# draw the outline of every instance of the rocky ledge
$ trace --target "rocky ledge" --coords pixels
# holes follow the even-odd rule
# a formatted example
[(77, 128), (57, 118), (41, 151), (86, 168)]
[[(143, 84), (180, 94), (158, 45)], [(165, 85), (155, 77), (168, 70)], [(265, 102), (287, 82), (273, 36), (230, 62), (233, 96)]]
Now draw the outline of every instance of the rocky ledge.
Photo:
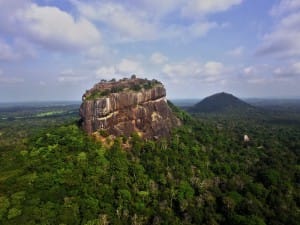
[(140, 79), (133, 76), (129, 79), (125, 78), (118, 81), (113, 80), (109, 81), (102, 81), (89, 90), (83, 95), (80, 110), (80, 114), (83, 128), (89, 135), (97, 132), (108, 135), (115, 136), (124, 136), (128, 137), (135, 132), (145, 139), (154, 139), (169, 136), (171, 129), (176, 126), (180, 125), (180, 121), (175, 117), (167, 103), (166, 98), (166, 91), (162, 83), (155, 80)]

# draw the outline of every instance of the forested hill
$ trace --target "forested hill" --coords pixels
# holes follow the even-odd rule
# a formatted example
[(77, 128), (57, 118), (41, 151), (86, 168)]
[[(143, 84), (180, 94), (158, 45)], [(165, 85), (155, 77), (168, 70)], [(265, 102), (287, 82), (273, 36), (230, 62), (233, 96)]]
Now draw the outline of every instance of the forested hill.
[[(299, 205), (300, 193), (299, 188), (300, 170), (299, 165), (300, 127), (281, 124), (241, 120), (219, 121), (201, 118), (195, 119), (171, 105), (172, 109), (184, 124), (173, 130), (170, 139), (161, 139), (157, 141), (143, 140), (135, 133), (130, 138), (122, 137), (114, 140), (106, 139), (105, 143), (101, 143), (86, 135), (75, 123), (79, 119), (72, 114), (64, 114), (60, 117), (41, 116), (12, 120), (2, 120), (0, 129), (0, 225), (30, 224), (40, 224), (94, 225), (105, 224), (166, 224), (179, 225), (183, 224), (226, 225), (298, 225), (300, 220), (299, 215)], [(241, 138), (246, 131), (251, 141), (244, 144)]]
[(249, 104), (230, 94), (222, 92), (223, 93), (218, 93), (207, 97), (198, 103), (191, 107), (189, 111), (196, 113), (216, 113), (233, 112), (237, 112), (253, 110), (255, 108)]

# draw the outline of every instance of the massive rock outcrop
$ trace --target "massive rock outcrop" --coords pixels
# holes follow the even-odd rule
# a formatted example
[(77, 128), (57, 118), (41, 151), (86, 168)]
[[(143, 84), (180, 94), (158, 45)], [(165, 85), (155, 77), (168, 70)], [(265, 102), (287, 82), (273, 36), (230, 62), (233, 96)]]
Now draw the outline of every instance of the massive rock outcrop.
[(80, 108), (80, 113), (82, 120), (82, 126), (85, 131), (90, 134), (100, 131), (100, 133), (106, 133), (113, 136), (129, 136), (136, 132), (142, 137), (146, 139), (155, 139), (161, 137), (165, 137), (169, 135), (172, 128), (180, 124), (180, 121), (174, 115), (168, 105), (166, 99), (166, 91), (162, 83), (155, 80), (138, 79), (133, 75), (131, 79), (124, 79), (117, 81), (113, 80), (108, 82), (102, 81), (86, 92), (82, 98), (83, 102)]

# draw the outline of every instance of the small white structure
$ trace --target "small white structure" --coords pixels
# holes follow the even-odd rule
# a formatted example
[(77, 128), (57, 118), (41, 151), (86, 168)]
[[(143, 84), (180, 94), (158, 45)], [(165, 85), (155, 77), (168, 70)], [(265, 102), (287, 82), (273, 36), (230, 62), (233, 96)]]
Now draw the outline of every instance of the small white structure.
[(249, 142), (250, 140), (250, 139), (246, 133), (244, 136), (244, 142)]

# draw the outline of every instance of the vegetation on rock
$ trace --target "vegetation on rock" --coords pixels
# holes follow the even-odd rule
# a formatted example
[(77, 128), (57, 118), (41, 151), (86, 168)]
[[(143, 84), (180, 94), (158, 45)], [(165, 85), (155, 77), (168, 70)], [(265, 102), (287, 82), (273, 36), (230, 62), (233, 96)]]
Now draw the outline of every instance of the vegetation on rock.
[(84, 100), (94, 100), (107, 96), (112, 93), (117, 93), (125, 91), (127, 92), (130, 91), (138, 92), (142, 90), (148, 90), (156, 86), (157, 85), (162, 85), (160, 82), (154, 79), (152, 80), (142, 79), (138, 78), (134, 75), (129, 79), (125, 78), (121, 79), (117, 82), (115, 78), (109, 81), (103, 80), (99, 83), (95, 85), (94, 86), (91, 90), (86, 91), (84, 95)]

